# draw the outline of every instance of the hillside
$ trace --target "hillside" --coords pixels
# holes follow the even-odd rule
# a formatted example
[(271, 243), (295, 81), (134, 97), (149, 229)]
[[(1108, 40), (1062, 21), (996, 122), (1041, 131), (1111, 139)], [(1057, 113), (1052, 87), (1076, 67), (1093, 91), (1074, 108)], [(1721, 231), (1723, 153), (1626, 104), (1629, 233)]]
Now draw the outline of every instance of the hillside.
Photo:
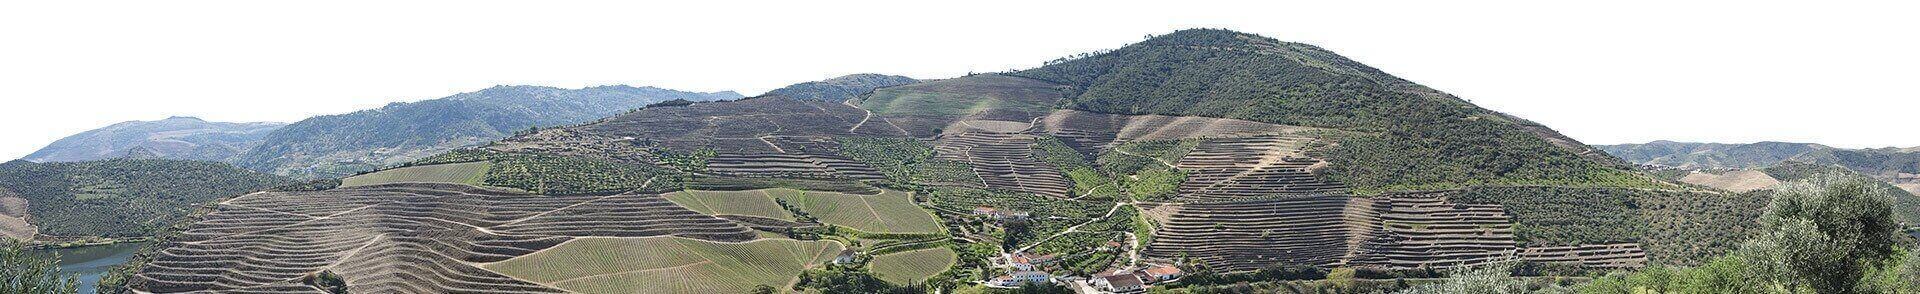
[[(1083, 277), (1136, 265), (1175, 265), (1195, 273), (1222, 275), (1293, 266), (1356, 268), (1414, 274), (1510, 259), (1598, 270), (1695, 263), (1733, 248), (1755, 222), (1765, 192), (1729, 193), (1662, 181), (1543, 126), (1479, 107), (1314, 47), (1224, 30), (1184, 30), (1114, 50), (1013, 73), (980, 74), (877, 88), (847, 100), (814, 99), (840, 90), (809, 86), (816, 94), (786, 92), (730, 101), (661, 103), (583, 123), (521, 132), (495, 142), (443, 153), (348, 179), (350, 186), (314, 191), (254, 194), (219, 203), (216, 212), (185, 230), (183, 242), (169, 243), (132, 286), (152, 292), (270, 290), (308, 293), (314, 289), (287, 281), (309, 272), (338, 272), (354, 292), (491, 288), (528, 292), (603, 292), (643, 286), (660, 291), (738, 291), (759, 286), (831, 293), (875, 293), (908, 281), (957, 293), (950, 288), (1007, 274), (989, 258), (1014, 254), (1050, 260), (1032, 266), (1059, 275)], [(824, 266), (824, 252), (842, 248), (838, 266)], [(292, 256), (298, 261), (272, 265), (257, 256)], [(640, 256), (632, 262), (613, 262), (617, 256)]]
[(1559, 185), (1585, 183), (1631, 184), (1641, 180), (1626, 171), (1627, 165), (1536, 123), (1478, 107), (1459, 98), (1390, 75), (1318, 47), (1225, 30), (1193, 29), (1156, 37), (1112, 51), (1079, 58), (1055, 60), (1040, 68), (1019, 71), (1014, 74), (1072, 86), (1066, 104), (1069, 108), (1102, 113), (1219, 117), (1282, 124), (1356, 131), (1325, 151), (1333, 165), (1328, 174), (1368, 192), (1446, 188), (1482, 183)]
[(909, 77), (877, 74), (855, 74), (837, 77), (825, 80), (800, 83), (769, 91), (764, 95), (789, 97), (796, 99), (835, 102), (843, 101), (854, 98), (878, 88), (910, 84), (918, 81)]
[(26, 207), (25, 211), (40, 234), (52, 236), (56, 239), (79, 237), (138, 237), (151, 235), (151, 230), (170, 225), (195, 207), (214, 200), (247, 192), (293, 183), (284, 177), (255, 172), (216, 162), (151, 159), (116, 159), (104, 161), (36, 163), (18, 160), (0, 164), (0, 188), (19, 194), (14, 203)]
[(258, 122), (249, 123), (211, 122), (192, 117), (172, 117), (163, 120), (149, 121), (127, 121), (83, 132), (60, 139), (21, 159), (37, 162), (68, 162), (118, 158), (132, 155), (172, 159), (217, 161), (226, 161), (259, 144), (268, 133), (286, 125), (285, 123)]
[(267, 135), (264, 141), (234, 160), (236, 165), (256, 170), (304, 178), (340, 176), (400, 163), (457, 148), (485, 143), (534, 127), (546, 127), (581, 123), (659, 102), (671, 100), (708, 101), (740, 98), (736, 92), (697, 93), (648, 87), (606, 86), (572, 89), (531, 86), (499, 86), (426, 101), (390, 104), (384, 107), (345, 114), (313, 117), (286, 126)]
[(1663, 166), (1685, 169), (1751, 169), (1771, 167), (1788, 162), (1795, 162), (1842, 166), (1855, 172), (1885, 181), (1911, 193), (1920, 194), (1920, 148), (1905, 148), (1845, 149), (1809, 143), (1764, 142), (1745, 144), (1693, 143), (1666, 141), (1656, 141), (1643, 144), (1626, 144), (1597, 146), (1609, 153), (1639, 164)]

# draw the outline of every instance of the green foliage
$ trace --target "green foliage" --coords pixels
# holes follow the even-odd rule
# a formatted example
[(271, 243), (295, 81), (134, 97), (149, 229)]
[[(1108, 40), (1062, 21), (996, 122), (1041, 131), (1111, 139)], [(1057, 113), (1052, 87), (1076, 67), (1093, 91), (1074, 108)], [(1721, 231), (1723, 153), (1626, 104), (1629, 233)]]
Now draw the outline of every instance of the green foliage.
[(708, 164), (708, 160), (715, 156), (716, 152), (710, 149), (702, 149), (688, 152), (680, 152), (668, 150), (662, 150), (656, 154), (659, 158), (660, 162), (666, 163), (666, 165), (687, 173), (704, 173)]
[(1435, 190), (1479, 186), (1525, 186), (1618, 187), (1658, 189), (1674, 187), (1616, 166), (1602, 164), (1574, 155), (1531, 134), (1490, 119), (1452, 121), (1431, 125), (1412, 125), (1391, 130), (1385, 134), (1329, 135), (1339, 143), (1323, 149), (1330, 166), (1327, 173), (1329, 178), (1350, 184), (1355, 192), (1363, 195), (1397, 191)]
[(1381, 192), (1407, 189), (1521, 183), (1590, 183), (1614, 187), (1637, 187), (1645, 184), (1627, 179), (1626, 165), (1599, 157), (1582, 157), (1579, 151), (1555, 145), (1547, 139), (1560, 136), (1541, 126), (1483, 109), (1450, 95), (1400, 79), (1328, 51), (1312, 46), (1224, 30), (1192, 29), (1161, 36), (1106, 53), (1054, 63), (1015, 74), (1074, 86), (1067, 107), (1102, 113), (1180, 115), (1232, 118), (1280, 124), (1308, 126), (1372, 133), (1344, 138), (1326, 152), (1334, 179), (1349, 183), (1359, 192)]
[(865, 163), (879, 170), (891, 180), (904, 185), (980, 183), (980, 180), (965, 163), (935, 158), (935, 151), (924, 142), (910, 138), (846, 137), (838, 137), (841, 154)]
[(1765, 191), (1731, 194), (1612, 188), (1522, 187), (1486, 187), (1464, 189), (1450, 196), (1454, 202), (1501, 204), (1515, 217), (1516, 235), (1523, 244), (1537, 246), (1636, 242), (1644, 245), (1652, 262), (1668, 264), (1696, 264), (1734, 249), (1739, 241), (1747, 238), (1769, 192)]
[(923, 293), (928, 293), (927, 289), (916, 285), (898, 286), (890, 284), (868, 272), (858, 270), (838, 269), (829, 269), (825, 270), (809, 270), (801, 274), (796, 287), (824, 293), (884, 293), (888, 294)]
[[(1867, 176), (1843, 166), (1828, 164), (1809, 163), (1797, 161), (1785, 161), (1760, 170), (1782, 182), (1794, 181), (1809, 178), (1822, 173), (1834, 173), (1860, 177)], [(1894, 214), (1896, 219), (1909, 225), (1920, 226), (1920, 197), (1883, 182), (1878, 182), (1874, 184), (1881, 187), (1875, 189), (1884, 189), (1893, 195)]]
[[(652, 88), (610, 86), (567, 89), (533, 86), (499, 86), (444, 98), (404, 103), (394, 103), (378, 108), (337, 115), (316, 116), (283, 127), (267, 135), (262, 143), (236, 158), (235, 164), (247, 168), (311, 178), (342, 176), (406, 161), (463, 146), (500, 139), (533, 127), (548, 127), (584, 123), (657, 102), (675, 99), (702, 101), (739, 98), (737, 92), (698, 93)], [(333, 170), (311, 169), (338, 162), (354, 162), (358, 164)]]
[(1890, 193), (1869, 179), (1826, 171), (1778, 187), (1760, 220), (1763, 231), (1741, 245), (1738, 251), (1718, 257), (1702, 266), (1690, 268), (1652, 267), (1629, 274), (1617, 274), (1603, 277), (1579, 290), (1583, 293), (1920, 293), (1920, 267), (1908, 253), (1896, 247), (1896, 233), (1891, 215)]
[(1892, 216), (1892, 191), (1870, 179), (1835, 173), (1821, 173), (1802, 180), (1781, 184), (1759, 221), (1767, 232), (1743, 245), (1743, 249), (1756, 256), (1761, 268), (1775, 269), (1777, 277), (1791, 285), (1806, 285), (1822, 293), (1850, 293), (1860, 289), (1859, 282), (1869, 271), (1882, 265), (1894, 252), (1898, 227)]
[(150, 235), (155, 227), (167, 225), (190, 211), (192, 207), (220, 198), (295, 183), (287, 178), (238, 168), (223, 163), (156, 159), (115, 159), (111, 160), (80, 162), (39, 163), (16, 161), (0, 164), (0, 188), (13, 191), (30, 202), (29, 212), (44, 235), (63, 236), (139, 237)]
[(1105, 170), (1119, 176), (1119, 184), (1127, 194), (1138, 200), (1164, 200), (1177, 195), (1179, 185), (1186, 180), (1187, 172), (1168, 165), (1178, 161), (1198, 145), (1199, 140), (1155, 140), (1131, 142), (1115, 147), (1114, 151), (1106, 153), (1097, 158), (1096, 163)]
[(1045, 162), (1063, 171), (1072, 185), (1071, 194), (1077, 197), (1083, 196), (1088, 199), (1111, 199), (1118, 195), (1119, 189), (1114, 176), (1096, 168), (1089, 164), (1086, 156), (1069, 147), (1057, 138), (1050, 136), (1043, 136), (1036, 139), (1035, 150), (1037, 155)]
[(675, 171), (655, 166), (635, 164), (580, 157), (528, 154), (501, 154), (491, 160), (495, 163), (487, 173), (485, 183), (490, 186), (514, 188), (541, 194), (588, 194), (625, 192), (638, 189), (650, 191), (667, 191), (680, 189), (683, 175)]
[(348, 286), (343, 278), (337, 274), (329, 270), (325, 270), (318, 273), (307, 276), (302, 279), (302, 284), (307, 285), (331, 294), (344, 294), (348, 293)]
[(25, 244), (8, 239), (0, 240), (0, 293), (41, 294), (65, 294), (77, 292), (78, 282), (76, 277), (59, 275), (56, 259), (41, 258), (31, 255)]

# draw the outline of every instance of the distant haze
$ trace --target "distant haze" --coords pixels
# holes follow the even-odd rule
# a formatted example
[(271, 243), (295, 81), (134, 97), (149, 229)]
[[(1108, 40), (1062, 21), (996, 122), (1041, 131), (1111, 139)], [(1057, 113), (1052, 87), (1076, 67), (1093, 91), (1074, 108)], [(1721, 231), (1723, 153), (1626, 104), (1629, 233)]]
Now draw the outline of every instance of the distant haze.
[(1832, 2), (1805, 3), (1618, 1), (1593, 4), (1530, 1), (1455, 3), (1428, 1), (1314, 3), (1158, 3), (1002, 1), (919, 4), (879, 1), (822, 4), (791, 2), (650, 4), (646, 3), (446, 1), (293, 3), (249, 1), (79, 3), (37, 0), (0, 5), (0, 97), (0, 159), (19, 158), (59, 138), (122, 121), (192, 116), (214, 121), (290, 121), (483, 89), (497, 84), (569, 87), (622, 84), (700, 91), (734, 90), (750, 95), (793, 83), (868, 72), (927, 79), (1039, 66), (1041, 62), (1081, 52), (1112, 48), (1184, 27), (1220, 27), (1317, 45), (1415, 82), (1464, 97), (1480, 105), (1540, 122), (1590, 144), (1636, 143), (1660, 139), (1715, 142), (1792, 141), (1847, 147), (1919, 146), (1920, 95), (1909, 88), (1920, 59), (1920, 39), (1909, 37), (1920, 20), (1909, 16), (1920, 4)]

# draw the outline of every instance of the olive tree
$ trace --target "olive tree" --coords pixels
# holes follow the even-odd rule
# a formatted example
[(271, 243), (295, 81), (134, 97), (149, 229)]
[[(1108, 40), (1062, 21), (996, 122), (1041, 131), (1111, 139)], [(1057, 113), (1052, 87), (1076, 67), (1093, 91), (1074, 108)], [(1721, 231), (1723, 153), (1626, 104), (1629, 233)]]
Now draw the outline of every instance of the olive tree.
[(1883, 265), (1894, 252), (1898, 224), (1893, 218), (1891, 206), (1893, 195), (1889, 188), (1866, 178), (1835, 173), (1822, 173), (1803, 180), (1780, 185), (1760, 219), (1761, 233), (1741, 246), (1742, 255), (1750, 261), (1748, 266), (1789, 289), (1810, 289), (1820, 293), (1854, 293), (1860, 291), (1861, 278), (1870, 271)]
[(0, 266), (0, 293), (45, 294), (60, 294), (77, 293), (78, 280), (71, 276), (63, 276), (58, 273), (55, 260), (29, 255), (24, 244), (10, 239), (0, 239)]

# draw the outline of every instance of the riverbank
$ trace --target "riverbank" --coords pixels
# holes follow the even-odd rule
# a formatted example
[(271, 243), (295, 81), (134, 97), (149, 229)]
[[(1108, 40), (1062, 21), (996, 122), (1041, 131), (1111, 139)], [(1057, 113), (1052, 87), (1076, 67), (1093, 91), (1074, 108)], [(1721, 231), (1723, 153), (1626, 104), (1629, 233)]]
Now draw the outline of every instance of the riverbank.
[(65, 241), (35, 241), (29, 245), (34, 249), (43, 250), (70, 249), (99, 246), (134, 243), (144, 243), (153, 241), (154, 237), (113, 238), (91, 237), (83, 239), (76, 239)]

